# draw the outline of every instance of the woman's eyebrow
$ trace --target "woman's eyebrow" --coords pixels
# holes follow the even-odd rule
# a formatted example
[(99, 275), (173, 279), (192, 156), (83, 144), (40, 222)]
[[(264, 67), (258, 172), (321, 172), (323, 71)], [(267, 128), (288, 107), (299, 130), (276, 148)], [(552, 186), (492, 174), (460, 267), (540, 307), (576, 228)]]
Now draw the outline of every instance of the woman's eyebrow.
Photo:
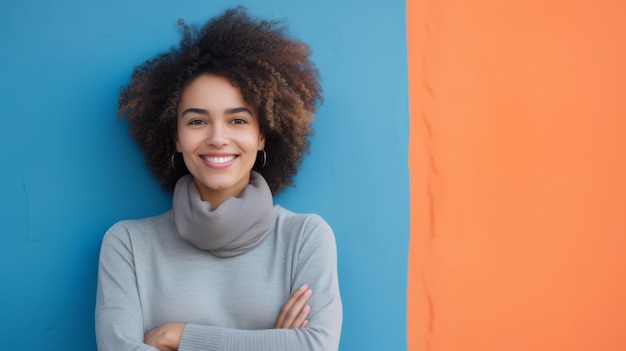
[[(237, 107), (235, 108), (229, 108), (224, 111), (225, 113), (230, 115), (245, 112), (251, 115), (253, 115), (252, 111), (249, 109), (245, 107)], [(193, 113), (203, 115), (209, 116), (210, 114), (208, 110), (197, 108), (188, 108), (181, 113), (181, 116), (184, 116), (189, 113)]]
[(210, 115), (210, 114), (207, 110), (198, 108), (188, 108), (181, 113), (181, 116), (184, 116), (189, 113), (194, 113), (204, 115)]
[(253, 115), (252, 111), (249, 109), (245, 107), (238, 107), (236, 108), (230, 108), (225, 110), (225, 113), (228, 114), (237, 114), (242, 112), (246, 112), (251, 115)]

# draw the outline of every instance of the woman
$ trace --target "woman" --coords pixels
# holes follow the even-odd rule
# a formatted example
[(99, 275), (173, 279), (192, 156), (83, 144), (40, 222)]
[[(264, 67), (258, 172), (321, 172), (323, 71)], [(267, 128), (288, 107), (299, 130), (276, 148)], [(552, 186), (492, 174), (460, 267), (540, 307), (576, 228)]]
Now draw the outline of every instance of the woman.
[(210, 21), (200, 29), (183, 25), (183, 37), (179, 46), (135, 68), (130, 84), (121, 91), (119, 113), (130, 121), (130, 132), (147, 155), (147, 162), (164, 188), (173, 190), (173, 209), (157, 217), (119, 222), (109, 229), (103, 240), (100, 256), (96, 313), (96, 334), (99, 350), (337, 350), (341, 331), (342, 308), (337, 279), (335, 242), (332, 230), (319, 216), (297, 214), (273, 204), (272, 196), (292, 184), (303, 155), (309, 148), (310, 125), (321, 94), (317, 71), (309, 59), (310, 51), (302, 42), (287, 37), (278, 23), (251, 19), (243, 8), (235, 8)]

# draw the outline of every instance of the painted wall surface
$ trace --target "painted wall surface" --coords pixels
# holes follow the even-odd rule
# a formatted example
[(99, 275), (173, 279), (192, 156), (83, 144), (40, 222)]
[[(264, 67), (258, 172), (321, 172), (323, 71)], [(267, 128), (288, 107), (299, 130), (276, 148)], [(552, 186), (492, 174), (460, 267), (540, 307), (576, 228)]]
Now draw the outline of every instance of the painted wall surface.
[(515, 0), (511, 1), (442, 1), (408, 0), (411, 111), (410, 167), (411, 181), (411, 240), (408, 306), (409, 349), (413, 351), (626, 350), (626, 259), (626, 164), (626, 26), (624, 19), (626, 4), (622, 1)]
[[(98, 252), (103, 232), (117, 220), (155, 215), (170, 208), (170, 196), (161, 191), (144, 166), (142, 155), (128, 135), (125, 121), (116, 120), (117, 92), (128, 80), (132, 67), (177, 42), (176, 20), (183, 18), (190, 23), (199, 23), (237, 2), (233, 1), (146, 1), (12, 0), (0, 2), (0, 100), (2, 108), (0, 192), (1, 196), (0, 275), (0, 338), (3, 350), (95, 350), (93, 323)], [(255, 16), (287, 20), (293, 35), (309, 42), (322, 75), (326, 101), (319, 110), (311, 156), (306, 157), (296, 184), (276, 201), (295, 211), (320, 213), (335, 230), (338, 244), (340, 284), (344, 303), (344, 325), (340, 350), (406, 350), (406, 306), (407, 252), (409, 233), (408, 114), (405, 1), (323, 1), (252, 0), (240, 2)]]

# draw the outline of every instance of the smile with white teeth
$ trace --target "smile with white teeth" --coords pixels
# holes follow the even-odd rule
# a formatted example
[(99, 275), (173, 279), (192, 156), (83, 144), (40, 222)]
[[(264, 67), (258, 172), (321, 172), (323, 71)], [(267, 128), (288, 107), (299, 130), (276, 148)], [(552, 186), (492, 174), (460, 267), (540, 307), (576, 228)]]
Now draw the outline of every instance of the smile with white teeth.
[(203, 156), (203, 158), (207, 161), (211, 163), (218, 164), (223, 164), (231, 161), (236, 157), (233, 155), (229, 156), (221, 156), (217, 157)]

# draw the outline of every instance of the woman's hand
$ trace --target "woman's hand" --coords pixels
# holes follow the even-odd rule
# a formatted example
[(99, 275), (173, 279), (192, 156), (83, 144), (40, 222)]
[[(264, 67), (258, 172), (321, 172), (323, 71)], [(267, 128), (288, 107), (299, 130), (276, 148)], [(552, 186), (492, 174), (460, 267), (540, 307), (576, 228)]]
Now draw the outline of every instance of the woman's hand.
[(276, 323), (273, 329), (289, 329), (305, 327), (308, 323), (307, 318), (310, 312), (310, 307), (307, 303), (312, 295), (312, 291), (306, 283), (298, 289), (292, 295), (282, 307)]
[[(308, 323), (307, 318), (310, 312), (310, 307), (307, 303), (312, 295), (312, 290), (305, 284), (295, 291), (292, 295), (282, 307), (276, 323), (273, 329), (289, 329), (305, 327)], [(144, 334), (144, 343), (163, 351), (177, 351), (185, 324), (179, 323), (167, 323), (153, 329)]]
[(154, 347), (162, 351), (177, 351), (185, 324), (179, 323), (167, 323), (153, 329), (144, 334), (144, 343)]

